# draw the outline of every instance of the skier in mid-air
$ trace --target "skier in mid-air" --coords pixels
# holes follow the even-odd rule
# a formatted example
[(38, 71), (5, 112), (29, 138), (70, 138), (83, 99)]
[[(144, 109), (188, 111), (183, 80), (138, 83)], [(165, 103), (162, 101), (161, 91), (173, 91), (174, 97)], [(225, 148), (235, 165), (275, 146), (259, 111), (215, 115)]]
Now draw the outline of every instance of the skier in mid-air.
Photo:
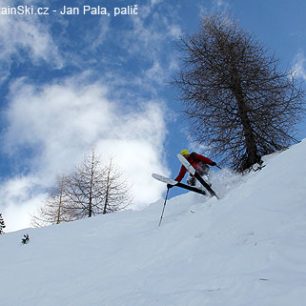
[[(184, 149), (180, 151), (180, 154), (184, 156), (188, 161), (195, 169), (200, 176), (207, 176), (209, 171), (209, 166), (217, 166), (217, 163), (206, 157), (202, 155), (195, 152), (190, 153), (188, 149)], [(181, 181), (184, 177), (187, 171), (187, 169), (182, 165), (180, 169), (179, 173), (175, 179), (176, 181), (181, 182)], [(191, 186), (195, 186), (196, 184), (196, 178), (192, 175), (190, 174), (189, 178), (187, 180), (187, 184)], [(171, 187), (173, 186), (169, 186), (167, 187)]]

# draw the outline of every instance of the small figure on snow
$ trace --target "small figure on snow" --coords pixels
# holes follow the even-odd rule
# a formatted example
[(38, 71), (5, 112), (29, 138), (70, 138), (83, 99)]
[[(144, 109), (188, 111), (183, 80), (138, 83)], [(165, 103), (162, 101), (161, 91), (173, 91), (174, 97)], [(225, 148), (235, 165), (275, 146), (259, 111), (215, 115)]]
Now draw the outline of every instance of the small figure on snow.
[(23, 243), (21, 244), (25, 244), (29, 243), (30, 239), (28, 234), (25, 234), (24, 237), (23, 237), (21, 242)]
[[(188, 161), (195, 169), (200, 176), (207, 176), (209, 171), (209, 166), (216, 166), (218, 167), (217, 163), (202, 155), (195, 152), (190, 153), (188, 149), (184, 149), (180, 151), (180, 154), (184, 156)], [(176, 181), (180, 182), (184, 177), (187, 171), (187, 169), (182, 165), (180, 169), (179, 173), (175, 179)], [(191, 186), (195, 186), (196, 184), (196, 178), (192, 175), (190, 174), (188, 179), (187, 180), (187, 184)], [(172, 186), (167, 186), (170, 187)]]

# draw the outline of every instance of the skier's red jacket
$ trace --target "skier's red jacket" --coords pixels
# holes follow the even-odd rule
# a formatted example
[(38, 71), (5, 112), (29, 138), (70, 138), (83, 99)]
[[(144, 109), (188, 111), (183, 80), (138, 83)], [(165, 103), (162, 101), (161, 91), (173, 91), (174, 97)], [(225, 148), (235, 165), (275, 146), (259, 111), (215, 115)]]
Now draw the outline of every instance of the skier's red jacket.
[[(191, 165), (197, 170), (200, 170), (201, 166), (201, 163), (207, 164), (213, 166), (215, 165), (215, 162), (214, 162), (208, 158), (200, 154), (198, 154), (194, 152), (193, 152), (188, 156), (186, 158)], [(183, 179), (187, 171), (187, 169), (182, 165), (179, 172), (178, 176), (174, 179), (179, 182)]]

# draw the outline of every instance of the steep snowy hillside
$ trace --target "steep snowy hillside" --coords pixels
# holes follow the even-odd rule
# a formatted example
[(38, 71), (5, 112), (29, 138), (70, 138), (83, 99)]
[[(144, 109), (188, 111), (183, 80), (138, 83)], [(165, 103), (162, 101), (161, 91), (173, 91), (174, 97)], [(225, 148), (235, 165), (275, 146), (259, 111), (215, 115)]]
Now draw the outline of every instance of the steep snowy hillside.
[[(0, 259), (1, 287), (0, 304), (4, 306), (30, 306), (79, 305), (136, 306), (141, 305), (172, 306), (300, 306), (305, 305), (306, 297), (306, 143), (305, 141), (280, 154), (270, 157), (264, 169), (242, 178), (231, 175), (225, 171), (215, 175), (214, 184), (223, 198), (206, 200), (200, 195), (189, 193), (170, 200), (166, 208), (162, 226), (158, 226), (163, 200), (142, 211), (128, 211), (57, 226), (11, 233), (0, 237)], [(24, 233), (30, 234), (31, 242), (27, 245), (21, 245), (20, 241)]]

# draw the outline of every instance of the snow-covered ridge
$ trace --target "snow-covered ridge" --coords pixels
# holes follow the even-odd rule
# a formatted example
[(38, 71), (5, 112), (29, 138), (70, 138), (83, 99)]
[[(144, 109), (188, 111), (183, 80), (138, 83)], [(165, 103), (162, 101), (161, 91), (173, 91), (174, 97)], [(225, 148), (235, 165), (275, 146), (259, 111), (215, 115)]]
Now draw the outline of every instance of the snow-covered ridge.
[[(15, 232), (0, 237), (1, 305), (6, 306), (97, 305), (124, 306), (152, 305), (165, 306), (226, 306), (292, 306), (304, 305), (306, 298), (306, 156), (306, 141), (270, 158), (265, 168), (242, 178), (231, 174), (226, 170), (212, 177), (215, 188), (223, 198), (219, 201), (214, 198), (207, 200), (200, 195), (189, 193), (171, 199), (167, 205), (162, 225), (158, 227), (163, 201), (154, 204), (142, 211), (128, 211), (46, 228)], [(30, 234), (30, 243), (26, 245), (19, 243), (24, 233)]]

